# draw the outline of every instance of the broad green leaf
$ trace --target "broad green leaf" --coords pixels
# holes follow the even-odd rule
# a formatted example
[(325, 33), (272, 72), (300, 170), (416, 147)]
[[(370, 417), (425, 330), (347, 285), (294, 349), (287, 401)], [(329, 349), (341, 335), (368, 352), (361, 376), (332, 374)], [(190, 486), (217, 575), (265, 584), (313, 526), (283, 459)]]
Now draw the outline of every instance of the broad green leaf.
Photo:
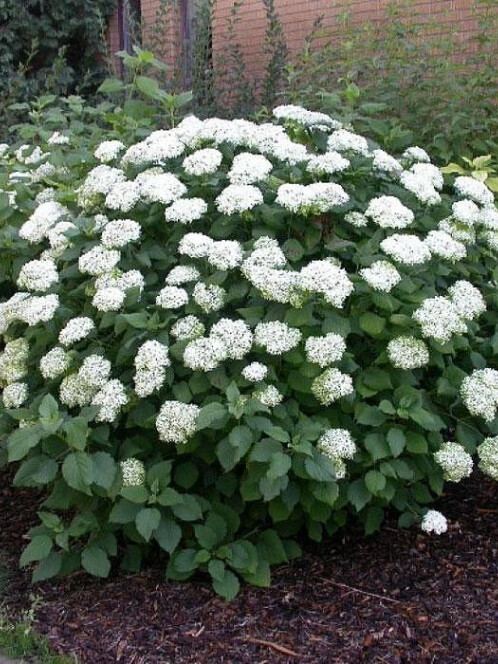
[(213, 588), (217, 594), (218, 594), (228, 601), (232, 601), (238, 593), (240, 589), (240, 583), (234, 573), (225, 569), (225, 571), (222, 579), (213, 579)]
[(23, 567), (33, 562), (47, 558), (53, 547), (53, 540), (47, 535), (36, 535), (31, 540), (24, 550), (20, 558), (20, 566)]
[(116, 475), (117, 467), (115, 462), (111, 455), (105, 452), (97, 452), (92, 455), (93, 467), (93, 481), (99, 486), (105, 489), (109, 490), (113, 484)]
[(90, 546), (83, 549), (81, 556), (81, 562), (84, 569), (92, 575), (102, 578), (107, 578), (109, 574), (111, 566), (107, 553), (97, 546)]
[(165, 517), (161, 517), (161, 520), (154, 533), (154, 537), (157, 541), (162, 549), (171, 554), (177, 547), (181, 539), (182, 531), (179, 525), (172, 520)]
[(395, 428), (391, 428), (388, 432), (386, 437), (391, 451), (394, 457), (398, 457), (402, 453), (405, 448), (407, 441), (406, 437), (402, 430)]
[(38, 445), (44, 434), (42, 428), (36, 425), (17, 429), (9, 435), (7, 445), (9, 462), (18, 461), (25, 457), (29, 451)]
[(137, 514), (135, 520), (135, 524), (138, 531), (146, 541), (149, 541), (155, 529), (159, 526), (161, 519), (161, 514), (157, 508), (142, 508)]
[(57, 552), (51, 551), (48, 556), (37, 564), (33, 572), (32, 579), (33, 583), (40, 582), (54, 577), (58, 575), (62, 566), (62, 555)]
[(369, 470), (366, 474), (364, 479), (365, 485), (370, 493), (376, 495), (383, 491), (386, 485), (386, 480), (383, 474), (376, 470)]
[(62, 467), (62, 474), (68, 485), (73, 488), (84, 493), (91, 495), (89, 487), (94, 480), (94, 475), (92, 459), (89, 455), (83, 452), (75, 452), (68, 455), (64, 460)]

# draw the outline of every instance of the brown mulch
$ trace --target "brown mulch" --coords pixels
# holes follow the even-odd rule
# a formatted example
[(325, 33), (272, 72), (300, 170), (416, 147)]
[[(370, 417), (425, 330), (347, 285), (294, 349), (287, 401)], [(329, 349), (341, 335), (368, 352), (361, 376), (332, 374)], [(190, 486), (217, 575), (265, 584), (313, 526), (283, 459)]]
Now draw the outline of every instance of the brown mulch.
[[(498, 656), (498, 512), (496, 484), (479, 475), (450, 488), (438, 506), (451, 521), (450, 532), (438, 538), (426, 536), (417, 531), (398, 531), (387, 524), (380, 533), (368, 538), (357, 535), (331, 541), (306, 551), (304, 558), (275, 570), (271, 589), (244, 588), (234, 601), (226, 605), (203, 580), (182, 584), (164, 581), (162, 569), (154, 568), (137, 575), (119, 574), (103, 582), (77, 573), (71, 579), (40, 584), (35, 591), (43, 600), (37, 612), (37, 629), (48, 636), (56, 651), (76, 653), (79, 662), (91, 664), (154, 664), (179, 663), (282, 664), (286, 663), (321, 664), (378, 663), (497, 664)], [(37, 497), (31, 492), (8, 489), (9, 475), (4, 474), (0, 498), (0, 548), (13, 564), (23, 545), (22, 535), (36, 519)], [(27, 606), (30, 589), (27, 573), (16, 572), (12, 580), (9, 604), (13, 610)]]

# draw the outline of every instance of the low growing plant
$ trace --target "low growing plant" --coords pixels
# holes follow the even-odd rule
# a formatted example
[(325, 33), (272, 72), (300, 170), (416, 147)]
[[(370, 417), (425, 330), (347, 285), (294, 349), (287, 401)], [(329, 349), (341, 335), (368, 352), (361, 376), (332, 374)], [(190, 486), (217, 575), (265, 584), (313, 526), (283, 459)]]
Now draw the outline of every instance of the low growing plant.
[[(199, 571), (210, 575), (216, 592), (231, 599), (239, 590), (239, 578), (264, 587), (270, 583), (270, 566), (300, 555), (297, 539), (319, 540), (360, 519), (367, 534), (379, 529), (387, 509), (398, 510), (400, 527), (419, 523), (426, 532), (444, 533), (447, 519), (428, 505), (443, 492), (445, 481), (458, 481), (470, 474), (476, 452), (483, 471), (498, 479), (498, 372), (494, 368), (498, 344), (496, 303), (498, 216), (490, 190), (474, 177), (442, 175), (423, 150), (412, 146), (397, 159), (323, 114), (289, 106), (274, 109), (275, 122), (186, 118), (173, 129), (156, 131), (137, 143), (108, 139), (80, 154), (77, 147), (52, 143), (16, 150), (4, 147), (3, 243), (14, 256), (11, 275), (18, 291), (0, 306), (4, 347), (0, 357), (3, 408), (0, 417), (7, 461), (18, 465), (14, 483), (48, 492), (20, 564), (35, 564), (33, 579), (38, 581), (82, 568), (104, 578), (116, 558), (124, 569), (137, 570), (146, 556), (168, 555), (167, 577), (184, 581)], [(59, 167), (33, 177), (33, 153), (60, 155)]]

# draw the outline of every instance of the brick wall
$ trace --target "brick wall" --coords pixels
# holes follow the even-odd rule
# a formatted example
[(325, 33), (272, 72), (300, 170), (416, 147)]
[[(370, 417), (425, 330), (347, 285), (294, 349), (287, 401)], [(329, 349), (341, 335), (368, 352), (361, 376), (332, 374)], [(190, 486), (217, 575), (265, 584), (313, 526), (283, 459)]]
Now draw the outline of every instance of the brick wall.
[[(275, 6), (284, 28), (287, 44), (292, 53), (302, 48), (304, 37), (311, 32), (314, 20), (320, 15), (324, 15), (324, 27), (333, 31), (340, 30), (341, 16), (347, 11), (357, 23), (367, 20), (379, 21), (383, 15), (387, 6), (393, 0), (275, 0)], [(161, 58), (171, 66), (178, 62), (181, 40), (180, 17), (183, 0), (168, 2), (175, 8), (169, 10), (167, 16), (161, 14), (161, 0), (141, 0), (143, 34), (145, 47), (152, 47)], [(235, 31), (236, 39), (241, 45), (250, 74), (257, 76), (264, 68), (266, 62), (263, 48), (266, 25), (266, 12), (261, 0), (243, 0), (237, 14), (238, 19)], [(422, 17), (436, 19), (441, 28), (442, 35), (451, 28), (463, 41), (476, 30), (471, 8), (472, 0), (414, 0), (412, 5)], [(216, 0), (213, 23), (213, 50), (215, 57), (221, 54), (228, 24), (235, 0)], [(120, 42), (117, 34), (117, 20), (113, 19), (110, 28), (110, 45), (112, 50)], [(159, 43), (162, 52), (158, 53)]]

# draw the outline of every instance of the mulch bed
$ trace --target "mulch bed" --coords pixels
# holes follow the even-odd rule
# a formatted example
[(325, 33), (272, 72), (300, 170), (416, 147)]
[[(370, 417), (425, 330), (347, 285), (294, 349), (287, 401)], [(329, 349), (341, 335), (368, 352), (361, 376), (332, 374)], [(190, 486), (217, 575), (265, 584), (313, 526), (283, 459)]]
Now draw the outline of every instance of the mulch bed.
[[(498, 660), (498, 485), (477, 474), (469, 480), (450, 488), (438, 506), (452, 522), (448, 534), (432, 538), (416, 531), (399, 531), (387, 524), (376, 536), (348, 535), (307, 550), (303, 558), (274, 571), (272, 587), (268, 590), (245, 587), (234, 601), (226, 605), (202, 580), (183, 584), (163, 581), (163, 569), (154, 568), (137, 575), (118, 575), (104, 582), (79, 574), (65, 580), (40, 584), (35, 591), (43, 600), (37, 612), (37, 629), (48, 637), (57, 651), (76, 654), (80, 662), (91, 664), (152, 664), (181, 663), (280, 664), (298, 662), (306, 664), (407, 663), (415, 662), (496, 664)], [(37, 497), (31, 492), (8, 489), (9, 475), (4, 473), (0, 499), (0, 548), (13, 565), (23, 545), (22, 534), (36, 521)], [(28, 606), (29, 574), (16, 571), (12, 579), (9, 605), (13, 611)]]

